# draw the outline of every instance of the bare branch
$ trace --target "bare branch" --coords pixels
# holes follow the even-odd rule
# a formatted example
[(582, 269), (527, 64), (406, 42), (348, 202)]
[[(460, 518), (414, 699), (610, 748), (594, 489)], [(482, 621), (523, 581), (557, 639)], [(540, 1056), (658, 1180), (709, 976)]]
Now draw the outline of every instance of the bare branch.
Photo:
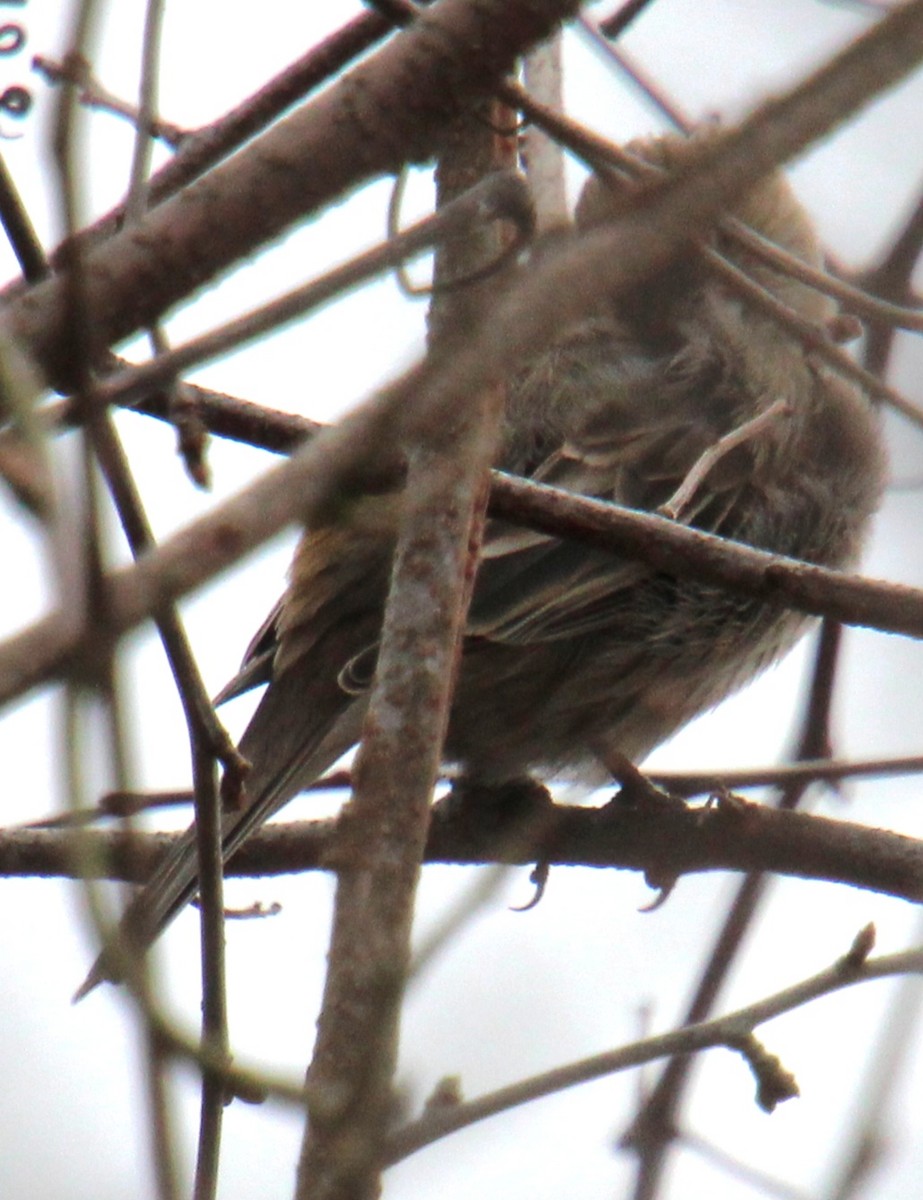
[(724, 1017), (651, 1038), (556, 1069), (457, 1106), (434, 1110), (391, 1137), (389, 1162), (396, 1162), (441, 1138), (495, 1114), (584, 1082), (669, 1055), (686, 1054), (721, 1045), (738, 1048), (742, 1032), (748, 1032), (761, 1024), (823, 995), (827, 995), (864, 980), (896, 974), (917, 974), (923, 972), (923, 950), (917, 949), (868, 961), (859, 968), (844, 970), (841, 961), (804, 981)]
[[(137, 227), (117, 233), (102, 246), (90, 247), (85, 254), (86, 299), (99, 345), (109, 346), (158, 320), (170, 307), (305, 216), (361, 184), (433, 153), (445, 124), (502, 77), (523, 49), (550, 33), (557, 21), (574, 9), (576, 0), (509, 0), (475, 4), (467, 0), (442, 0), (371, 58), (176, 197), (155, 207)], [(55, 278), (10, 301), (0, 326), (6, 334), (21, 339), (50, 378), (62, 377), (61, 343), (67, 339), (60, 281)]]
[[(541, 838), (517, 836), (534, 811), (530, 807), (489, 823), (475, 804), (453, 812), (438, 806), (433, 814), (424, 863), (532, 865), (539, 856), (547, 864), (637, 870), (652, 877), (718, 870), (760, 870), (859, 887), (916, 902), (923, 900), (923, 842), (891, 831), (804, 813), (782, 811), (741, 801), (696, 808), (636, 812), (615, 802), (610, 810), (554, 805), (535, 813)], [(336, 870), (352, 862), (351, 846), (339, 840), (335, 821), (270, 824), (239, 849), (226, 869), (230, 876), (255, 877), (313, 870)], [(24, 828), (0, 832), (0, 876), (78, 876), (69, 846), (72, 831)], [(90, 862), (105, 865), (106, 878), (145, 882), (177, 834), (120, 834), (81, 829)]]

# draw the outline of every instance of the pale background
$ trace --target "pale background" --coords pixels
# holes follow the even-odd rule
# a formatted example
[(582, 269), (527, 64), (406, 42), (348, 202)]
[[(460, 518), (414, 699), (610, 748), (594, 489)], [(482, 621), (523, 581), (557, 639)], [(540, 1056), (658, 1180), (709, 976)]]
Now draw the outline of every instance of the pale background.
[[(660, 912), (638, 913), (650, 896), (640, 878), (626, 873), (558, 869), (539, 908), (523, 916), (507, 909), (531, 895), (527, 872), (518, 872), (416, 986), (407, 1012), (402, 1077), (416, 1107), (444, 1074), (460, 1074), (468, 1096), (637, 1036), (640, 1006), (650, 1004), (656, 1029), (673, 1024), (737, 880), (720, 876), (684, 879)], [(107, 987), (74, 1009), (68, 1001), (94, 953), (76, 885), (37, 880), (0, 883), (0, 1196), (107, 1200), (153, 1196), (137, 1033), (126, 998)], [(715, 1050), (700, 1065), (688, 1120), (691, 1129), (812, 1197), (823, 1197), (837, 1153), (863, 1103), (863, 1078), (894, 984), (880, 983), (828, 998), (761, 1031), (766, 1042), (797, 1075), (803, 1095), (768, 1117), (755, 1107), (750, 1073), (734, 1055)], [(602, 1200), (623, 1195), (632, 1164), (612, 1148), (633, 1113), (640, 1080), (631, 1072), (500, 1116), (417, 1156), (387, 1175), (387, 1195)], [(861, 7), (800, 0), (657, 0), (622, 43), (693, 117), (738, 117), (767, 92), (793, 81), (872, 19)], [(423, 312), (384, 281), (192, 377), (252, 400), (326, 419), (340, 413), (410, 361), (421, 347)], [(298, 1079), (309, 1054), (321, 980), (331, 882), (323, 877), (233, 884), (229, 903), (282, 900), (282, 916), (228, 927), (231, 1038), (241, 1060), (279, 1066)], [(265, 0), (259, 6), (186, 0), (167, 5), (160, 110), (190, 128), (218, 117), (360, 6)], [(834, 253), (858, 266), (880, 253), (923, 184), (919, 131), (923, 80), (894, 91), (795, 166), (794, 180)], [(778, 881), (721, 1007), (748, 1002), (830, 964), (867, 920), (877, 922), (881, 950), (896, 950), (913, 939), (914, 912), (907, 904), (842, 888)], [(382, 236), (388, 185), (382, 182), (327, 213), (172, 317), (167, 329), (176, 343), (298, 283)], [(921, 648), (905, 639), (850, 632), (837, 716), (837, 752), (848, 757), (919, 752)], [(784, 751), (797, 720), (808, 648), (804, 646), (755, 686), (691, 727), (653, 757), (658, 766), (723, 768), (772, 762)], [(281, 589), (292, 537), (285, 537), (239, 571), (204, 590), (182, 607), (209, 688), (217, 689), (233, 672), (245, 645)], [(123, 416), (119, 423), (158, 535), (177, 528), (267, 467), (268, 455), (215, 441), (213, 494), (194, 491), (174, 454), (171, 431), (147, 419)], [(45, 241), (56, 240), (54, 189), (47, 148), (50, 101), (42, 81), (26, 77), (29, 56), (61, 49), (65, 2), (35, 0), (2, 16), (25, 24), (30, 43), (18, 58), (0, 59), (0, 86), (28, 82), (38, 101), (29, 120), (0, 127), (23, 135), (2, 149)], [(128, 660), (137, 783), (149, 788), (186, 786), (189, 779), (184, 723), (156, 638), (147, 629), (132, 640)], [(57, 706), (43, 694), (2, 713), (3, 822), (30, 820), (62, 804)], [(226, 1114), (221, 1197), (254, 1200), (289, 1195), (300, 1132), (298, 1117), (272, 1105), (252, 1109), (237, 1103)], [(904, 423), (891, 422), (896, 488), (888, 495), (862, 568), (873, 575), (923, 584), (917, 479), (923, 472), (922, 438)], [(886, 1111), (887, 1156), (865, 1193), (882, 1199), (923, 1195), (923, 1066), (918, 1039), (905, 1047), (904, 1072)], [(567, 38), (567, 102), (571, 113), (619, 141), (661, 127), (656, 115), (599, 63), (579, 38)], [(2, 496), (0, 633), (18, 630), (49, 603), (43, 554), (33, 526)], [(923, 835), (918, 782), (849, 784), (842, 799), (820, 798), (818, 810)], [(125, 191), (132, 134), (118, 118), (93, 116), (86, 173), (88, 210), (102, 212)], [(129, 98), (135, 93), (143, 4), (124, 0), (106, 7), (96, 66), (107, 87)], [(165, 961), (171, 1004), (191, 1028), (197, 1016), (197, 918), (187, 912), (170, 933)], [(747, 1197), (758, 1192), (685, 1150), (674, 1157), (667, 1197)], [(428, 868), (420, 895), (421, 932), (476, 879), (472, 871)], [(922, 354), (907, 338), (901, 345), (895, 381), (919, 400)], [(179, 1073), (191, 1161), (197, 1105), (189, 1076)], [(252, 700), (225, 710), (232, 732), (240, 733)], [(428, 202), (423, 177), (409, 204)], [(4, 249), (2, 278), (16, 273)]]

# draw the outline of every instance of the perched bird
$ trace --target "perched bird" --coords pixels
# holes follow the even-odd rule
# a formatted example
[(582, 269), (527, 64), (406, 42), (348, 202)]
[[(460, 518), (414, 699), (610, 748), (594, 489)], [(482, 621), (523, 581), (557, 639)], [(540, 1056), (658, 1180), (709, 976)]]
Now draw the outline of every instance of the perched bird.
[[(883, 486), (883, 458), (877, 423), (866, 396), (808, 356), (799, 339), (712, 274), (693, 251), (634, 295), (605, 303), (561, 335), (511, 380), (496, 466), (559, 487), (642, 510), (662, 510), (689, 524), (757, 547), (837, 568), (853, 562)], [(807, 625), (803, 615), (559, 538), (495, 522), (488, 527), (468, 622), (444, 756), (474, 782), (498, 784), (535, 773), (601, 778), (613, 756), (637, 762), (681, 726), (740, 687), (792, 646)], [(341, 522), (306, 531), (297, 551), (286, 596), (251, 646), (240, 675), (222, 696), (269, 683), (239, 747), (251, 764), (242, 811), (225, 814), (226, 854), (357, 741), (370, 683), (402, 498), (395, 494), (361, 499)], [(734, 215), (809, 265), (821, 266), (822, 254), (812, 223), (782, 176), (774, 173), (742, 200)], [(195, 856), (187, 837), (128, 909), (136, 941), (145, 945), (196, 891)], [(801, 316), (823, 328), (835, 314), (831, 300), (715, 236), (713, 241), (738, 267)], [(627, 200), (595, 176), (585, 186), (575, 214), (578, 230), (614, 218)], [(686, 161), (698, 143), (669, 135), (631, 147), (649, 162), (668, 168)], [(101, 959), (83, 990), (117, 971)]]

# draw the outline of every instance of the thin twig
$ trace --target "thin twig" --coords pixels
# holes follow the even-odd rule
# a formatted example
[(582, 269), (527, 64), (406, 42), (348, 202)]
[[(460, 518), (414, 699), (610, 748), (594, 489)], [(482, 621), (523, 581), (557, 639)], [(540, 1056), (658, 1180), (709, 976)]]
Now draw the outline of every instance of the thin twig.
[(599, 26), (600, 31), (609, 39), (616, 40), (650, 4), (652, 0), (626, 0), (611, 16), (600, 21)]
[[(66, 680), (65, 696), (71, 736), (67, 736), (61, 760), (69, 765), (69, 793), (77, 806), (82, 800), (80, 752), (89, 742), (89, 706), (97, 700), (104, 713), (109, 761), (117, 788), (129, 786), (120, 697), (114, 665), (109, 599), (104, 584), (103, 552), (100, 534), (100, 498), (94, 458), (105, 429), (105, 415), (94, 389), (92, 371), (96, 350), (86, 295), (85, 263), (79, 250), (72, 249), (67, 258), (63, 282), (63, 318), (70, 337), (68, 372), (76, 388), (75, 403), (83, 418), (80, 442), (82, 469), (82, 493), (72, 501), (78, 513), (79, 591), (62, 598), (79, 613), (80, 654)], [(174, 1143), (166, 1086), (164, 1046), (156, 1030), (144, 1028), (152, 1151), (159, 1196), (164, 1200), (176, 1200), (178, 1195)], [(69, 85), (62, 90), (56, 116), (53, 139), (54, 157), (59, 183), (59, 198), (65, 232), (74, 232), (79, 226), (77, 199), (81, 163), (75, 88)], [(93, 0), (84, 0), (76, 6), (68, 46), (68, 61), (82, 61), (94, 19)], [(87, 884), (91, 912), (97, 912)]]
[(435, 1110), (390, 1136), (388, 1147), (388, 1163), (393, 1164), (455, 1131), (466, 1128), (488, 1117), (591, 1080), (670, 1055), (685, 1054), (723, 1045), (733, 1048), (741, 1034), (815, 999), (868, 979), (923, 973), (923, 950), (918, 949), (870, 960), (845, 970), (841, 961), (812, 977), (718, 1019), (678, 1029), (547, 1072), (454, 1107)]
[[(192, 735), (192, 759), (196, 809), (202, 978), (202, 1040), (217, 1054), (229, 1055), (229, 1042), (226, 986), (223, 869), (221, 850), (221, 810), (213, 751), (206, 741)], [(201, 1086), (199, 1128), (193, 1200), (210, 1200), (217, 1195), (223, 1114), (227, 1098), (224, 1081), (220, 1074), (204, 1069)]]
[[(845, 574), (769, 553), (682, 526), (662, 518), (494, 473), (491, 500), (492, 514), (637, 559), (673, 575), (694, 577), (818, 615), (834, 616), (845, 623), (923, 638), (923, 590)], [(385, 392), (378, 403), (336, 427), (329, 427), (288, 461), (161, 544), (135, 566), (114, 571), (107, 578), (115, 633), (126, 633), (164, 605), (189, 593), (306, 512), (322, 512), (339, 481), (350, 476), (368, 486), (398, 474), (378, 452), (390, 443), (392, 406), (406, 397), (426, 394), (418, 375), (406, 387)], [(0, 644), (0, 704), (21, 695), (60, 672), (77, 650), (77, 639), (68, 613), (52, 613)]]
[(757, 787), (786, 786), (793, 783), (836, 782), (851, 778), (909, 775), (923, 772), (923, 756), (902, 757), (849, 761), (817, 758), (774, 766), (747, 768), (731, 771), (655, 772), (650, 775), (652, 782), (678, 795), (689, 797), (722, 790), (733, 791)]
[(576, 27), (607, 65), (614, 67), (633, 85), (656, 111), (678, 130), (688, 132), (693, 125), (668, 96), (664, 92), (628, 54), (622, 47), (616, 47), (588, 17), (581, 15), (577, 17)]
[[(119, 236), (87, 253), (87, 275), (100, 337), (110, 343), (157, 319), (165, 310), (226, 267), (343, 192), (396, 165), (396, 159), (429, 152), (447, 118), (491, 86), (524, 47), (545, 35), (571, 7), (570, 0), (469, 5), (460, 0), (443, 0), (328, 91), (262, 135), (183, 193), (179, 225), (176, 199), (157, 206), (144, 221), (144, 238)], [(916, 0), (911, 0), (886, 17), (783, 100), (765, 103), (740, 131), (747, 153), (730, 156), (726, 163), (742, 190), (911, 71), (921, 56), (923, 16)], [(55, 377), (58, 290), (51, 280), (9, 303), (2, 322)], [(445, 89), (446, 54), (452, 54), (465, 84)], [(733, 201), (725, 177), (710, 180), (711, 198)], [(444, 48), (440, 57), (431, 54), (434, 36)], [(356, 118), (344, 127), (343, 104)], [(141, 266), (146, 286), (140, 295), (137, 283)], [(388, 126), (376, 136), (385, 112)], [(727, 148), (729, 134), (718, 140)], [(277, 166), (267, 172), (267, 158)]]
[[(358, 16), (306, 53), (237, 107), (212, 124), (186, 136), (174, 157), (153, 176), (149, 184), (149, 204), (156, 205), (184, 188), (269, 125), (287, 109), (301, 100), (355, 58), (391, 32), (392, 25), (373, 12)], [(77, 236), (84, 245), (93, 245), (114, 234), (123, 224), (125, 213), (124, 205), (119, 205)], [(52, 264), (57, 266), (60, 250), (51, 255)]]
[(390, 240), (368, 250), (322, 276), (254, 310), (138, 366), (130, 366), (106, 378), (98, 387), (106, 404), (132, 405), (173, 380), (184, 370), (218, 356), (315, 309), (409, 257), (452, 237), (476, 222), (505, 218), (523, 224), (528, 220), (527, 195), (518, 176), (497, 174), (462, 196), (444, 210), (425, 217)]
[[(911, 279), (923, 247), (923, 194), (921, 196), (881, 262), (865, 273), (863, 285), (876, 294), (901, 302), (906, 300)], [(863, 357), (865, 367), (874, 374), (883, 375), (887, 368), (894, 340), (894, 328), (889, 324), (872, 326), (867, 339)]]
[(0, 219), (27, 283), (36, 283), (47, 277), (48, 268), (43, 249), (4, 159), (0, 155)]
[[(754, 1004), (709, 1023), (642, 1040), (499, 1091), (456, 1109), (441, 1109), (391, 1134), (387, 1147), (389, 1162), (396, 1162), (451, 1132), (501, 1111), (588, 1080), (677, 1053), (689, 1053), (739, 1040), (743, 1028), (756, 1026), (822, 996), (862, 982), (923, 972), (923, 950), (913, 950), (871, 959), (846, 956), (829, 969)], [(304, 1087), (265, 1072), (257, 1072), (228, 1065), (225, 1056), (198, 1042), (171, 1023), (153, 1006), (145, 1015), (171, 1054), (195, 1063), (200, 1069), (222, 1075), (229, 1093), (254, 1101), (270, 1096), (303, 1110), (306, 1098)]]
[[(576, 0), (499, 0), (473, 5), (467, 0), (444, 0), (331, 87), (269, 129), (176, 196), (153, 207), (136, 230), (125, 230), (86, 250), (85, 271), (98, 339), (110, 345), (159, 320), (169, 308), (223, 271), (350, 190), (395, 169), (402, 161), (434, 151), (446, 122), (491, 88), (528, 46), (545, 36), (576, 6)], [(60, 286), (52, 279), (10, 299), (1, 318), (4, 331), (20, 338), (52, 381), (61, 379)], [(444, 86), (449, 68), (455, 84)]]
[[(693, 1064), (688, 1057), (674, 1057), (668, 1063), (622, 1140), (622, 1146), (632, 1150), (639, 1160), (634, 1192), (635, 1200), (647, 1200), (656, 1195), (670, 1146), (677, 1134), (677, 1117)], [(749, 872), (739, 885), (706, 961), (685, 1017), (686, 1023), (692, 1024), (706, 1019), (712, 1011), (735, 962), (764, 895), (768, 876), (762, 869)], [(829, 724), (841, 632), (838, 624), (826, 620), (821, 628), (796, 757), (808, 760), (829, 752)], [(808, 786), (806, 779), (791, 779), (778, 797), (777, 808), (781, 813), (790, 813), (800, 805)]]
[[(374, 460), (377, 487), (389, 468), (385, 447), (394, 445), (394, 417), (400, 410), (411, 423), (422, 410), (452, 412), (463, 397), (514, 370), (562, 326), (588, 311), (599, 298), (629, 287), (665, 264), (695, 233), (697, 219), (704, 224), (782, 158), (798, 149), (832, 123), (843, 119), (844, 85), (852, 104), (859, 104), (881, 80), (909, 67), (906, 55), (890, 60), (896, 42), (903, 52), (918, 21), (923, 35), (923, 0), (903, 6), (787, 98), (758, 110), (739, 129), (723, 133), (684, 176), (655, 187), (641, 211), (632, 212), (615, 227), (590, 231), (579, 242), (550, 253), (515, 290), (485, 312), (481, 325), (449, 363), (419, 367), (335, 430), (328, 430), (244, 494), (170, 541), (115, 584), (114, 610), (123, 630), (144, 617), (148, 604), (186, 593), (313, 505), (327, 500), (348, 462), (354, 487), (360, 462), (367, 471)], [(911, 589), (872, 589), (829, 572), (787, 564), (777, 570), (777, 560), (751, 558), (757, 551), (734, 549), (736, 563), (749, 556), (750, 578), (775, 599), (908, 633), (920, 631), (918, 600)], [(73, 647), (60, 616), (52, 616), (7, 643), (0, 655), (0, 700), (46, 679)], [(604, 523), (615, 516), (625, 529), (627, 514), (574, 497), (554, 501), (561, 516), (569, 505), (580, 505), (581, 521), (590, 513)], [(530, 520), (526, 498), (529, 485), (506, 480), (503, 488)], [(854, 598), (862, 594), (867, 602), (862, 612), (829, 596), (845, 590)], [(145, 600), (132, 588), (144, 578), (158, 591)], [(707, 536), (671, 527), (670, 538)], [(685, 556), (681, 553), (663, 568), (673, 571)], [(652, 522), (657, 518), (632, 513), (632, 521)], [(184, 547), (198, 559), (182, 561)], [(542, 301), (554, 294), (554, 312)], [(313, 477), (302, 483), (307, 463)], [(375, 451), (366, 439), (374, 429)], [(863, 60), (870, 47), (874, 54), (868, 64)]]
[[(184, 380), (182, 384), (198, 416), (210, 433), (274, 453), (290, 453), (302, 442), (319, 431), (322, 425), (299, 414), (266, 407), (241, 398), (189, 383)], [(66, 399), (43, 405), (35, 414), (36, 421), (49, 432), (76, 427), (79, 419), (74, 404)], [(171, 424), (171, 392), (156, 388), (151, 394), (128, 405), (130, 410)], [(131, 370), (134, 364), (117, 359), (116, 366), (123, 370)], [(0, 431), (0, 446), (11, 436), (8, 428)]]
[[(888, 1149), (887, 1121), (892, 1112), (899, 1085), (911, 1061), (909, 1051), (915, 1036), (919, 1036), (920, 1021), (923, 1014), (923, 982), (916, 976), (900, 980), (887, 1008), (868, 1054), (864, 1077), (858, 1088), (859, 1112), (852, 1118), (850, 1134), (841, 1139), (843, 1147), (842, 1159), (830, 1187), (823, 1192), (824, 1200), (853, 1200), (866, 1191), (872, 1171), (880, 1165), (883, 1153)], [(919, 915), (915, 923), (915, 936), (923, 935), (923, 920)]]
[(178, 148), (189, 135), (188, 131), (172, 123), (159, 118), (122, 100), (106, 89), (93, 77), (86, 62), (79, 59), (71, 59), (65, 62), (58, 62), (43, 55), (35, 55), (31, 66), (51, 84), (69, 84), (79, 88), (79, 102), (87, 108), (101, 110), (126, 119), (147, 138), (156, 138), (172, 148)]
[(816, 269), (778, 246), (736, 218), (726, 217), (722, 223), (722, 230), (730, 234), (734, 242), (768, 264), (774, 266), (791, 277), (806, 283), (818, 291), (840, 300), (847, 311), (899, 328), (923, 333), (923, 309), (897, 304), (873, 295), (864, 288), (858, 287), (827, 272)]
[[(220, 754), (232, 776), (241, 774), (242, 762), (214, 713), (177, 612), (171, 608), (158, 619), (159, 630), (176, 681), (187, 722), (192, 764), (199, 877), (203, 1040), (219, 1052), (229, 1046), (224, 946), (224, 912), (220, 805), (216, 774), (216, 756)], [(148, 179), (152, 148), (149, 134), (156, 117), (161, 32), (164, 13), (164, 0), (147, 0), (142, 43), (142, 58), (138, 116), (126, 206), (126, 223), (140, 222), (148, 206)], [(199, 1130), (193, 1193), (194, 1200), (214, 1200), (217, 1190), (225, 1095), (222, 1081), (206, 1071), (201, 1084)], [(113, 492), (122, 499), (120, 509), (133, 527), (132, 551), (136, 555), (154, 542), (139, 499), (135, 491), (126, 457), (116, 452), (113, 470), (118, 474)], [(166, 338), (158, 326), (147, 331), (156, 354), (165, 349)], [(174, 383), (169, 410), (173, 417), (178, 384)], [(119, 449), (113, 426), (109, 426), (111, 448)], [(194, 463), (187, 459), (187, 466), (194, 475)]]
[[(780, 787), (796, 782), (817, 783), (837, 783), (850, 778), (875, 778), (923, 773), (923, 755), (854, 760), (811, 758), (796, 762), (735, 770), (649, 772), (647, 776), (650, 782), (674, 795), (689, 799), (699, 796), (741, 791), (753, 788)], [(106, 793), (96, 806), (76, 814), (61, 814), (28, 822), (24, 827), (31, 829), (51, 829), (93, 824), (109, 819), (192, 803), (193, 793), (187, 789), (174, 790)], [(338, 771), (322, 777), (306, 790), (315, 791), (351, 789), (351, 777), (349, 771)]]
[[(881, 374), (861, 366), (812, 323), (807, 321), (709, 245), (701, 248), (706, 265), (736, 290), (802, 340), (811, 351), (848, 378), (859, 384), (872, 396), (887, 403), (918, 426), (923, 427), (923, 409), (883, 381)], [(516, 103), (534, 123), (569, 149), (593, 171), (608, 167), (627, 173), (628, 178), (651, 179), (663, 174), (663, 169), (628, 150), (614, 146), (580, 124), (540, 102), (515, 83), (507, 81), (497, 93)], [(923, 318), (920, 310), (879, 300), (865, 290), (843, 284), (825, 272), (816, 271), (768, 241), (736, 219), (725, 216), (718, 226), (728, 237), (757, 256), (829, 295), (842, 297), (853, 310), (888, 322), (887, 329), (896, 324), (913, 329)], [(869, 336), (877, 344), (875, 325)], [(923, 218), (917, 224), (923, 231)]]

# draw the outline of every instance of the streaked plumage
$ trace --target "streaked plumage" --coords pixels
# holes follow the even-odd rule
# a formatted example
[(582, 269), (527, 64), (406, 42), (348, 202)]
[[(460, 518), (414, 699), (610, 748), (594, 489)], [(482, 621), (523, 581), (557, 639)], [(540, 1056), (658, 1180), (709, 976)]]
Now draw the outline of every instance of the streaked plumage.
[[(714, 445), (763, 413), (766, 421), (717, 460), (684, 498), (680, 520), (759, 547), (839, 568), (853, 561), (882, 488), (883, 466), (876, 421), (864, 396), (808, 358), (797, 341), (689, 259), (673, 267), (630, 303), (605, 305), (563, 335), (511, 382), (498, 466), (567, 489), (649, 511), (664, 505)], [(806, 621), (799, 615), (533, 531), (493, 523), (488, 530), (471, 610), (446, 746), (446, 758), (477, 781), (500, 782), (531, 773), (597, 776), (610, 749), (637, 762), (679, 727), (745, 683), (798, 640)], [(359, 733), (401, 503), (395, 495), (359, 501), (340, 524), (306, 532), (296, 555), (288, 592), (227, 693), (270, 682), (240, 745), (253, 767), (247, 783), (249, 808), (226, 817), (227, 852), (352, 745)], [(737, 208), (741, 219), (814, 266), (822, 260), (813, 227), (783, 179), (774, 175)], [(195, 859), (188, 847), (163, 867), (132, 909), (138, 936), (145, 944), (195, 891)], [(833, 305), (813, 290), (734, 253), (740, 266), (803, 316), (823, 326)], [(621, 204), (599, 181), (589, 181), (577, 210), (583, 227), (611, 217)], [(688, 154), (689, 143), (670, 137), (642, 145), (644, 156), (665, 165)]]

